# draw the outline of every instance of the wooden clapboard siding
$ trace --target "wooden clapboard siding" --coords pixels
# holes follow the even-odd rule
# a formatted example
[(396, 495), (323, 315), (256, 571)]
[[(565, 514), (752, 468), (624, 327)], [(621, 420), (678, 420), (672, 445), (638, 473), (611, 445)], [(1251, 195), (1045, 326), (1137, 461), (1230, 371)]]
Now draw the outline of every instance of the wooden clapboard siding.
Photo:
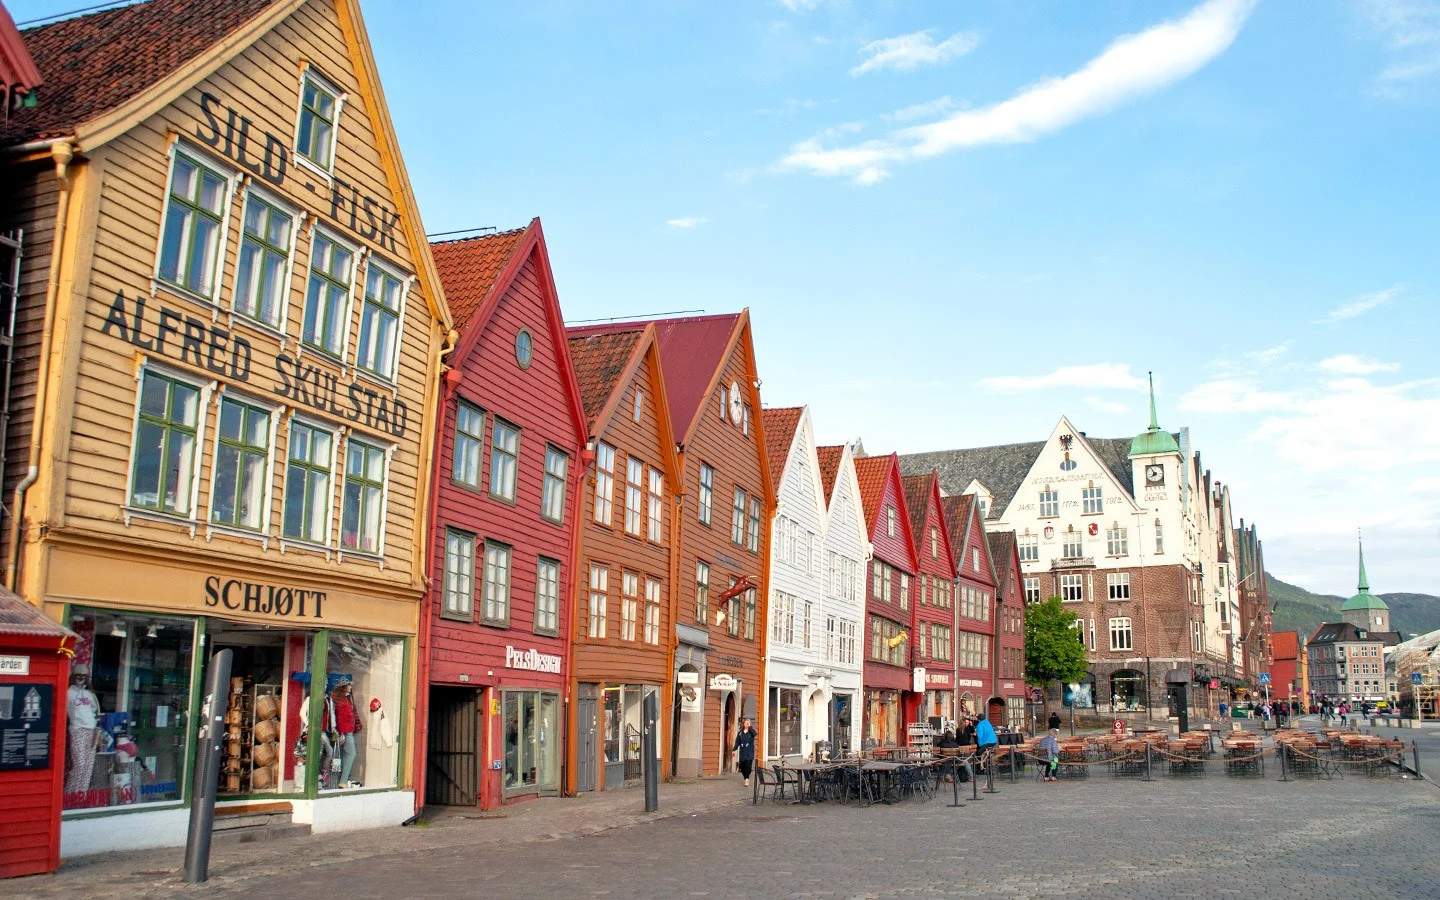
[(868, 566), (870, 551), (854, 468), (853, 458), (849, 446), (842, 450), (827, 513), (824, 547), (826, 554), (833, 552), (842, 560), (855, 562), (858, 580), (853, 598), (848, 600), (843, 597), (843, 587), (840, 595), (833, 595), (827, 590), (823, 608), (825, 615), (856, 624), (856, 654), (854, 663), (832, 661), (829, 666), (853, 673), (860, 673), (868, 643), (867, 625), (865, 614), (865, 583), (869, 577)]
[[(910, 691), (912, 684), (909, 665), (895, 666), (871, 657), (871, 621), (877, 617), (896, 623), (913, 638), (915, 608), (914, 599), (917, 568), (916, 552), (903, 497), (898, 466), (893, 456), (882, 462), (872, 458), (861, 460), (867, 468), (878, 464), (886, 467), (882, 489), (871, 498), (865, 497), (867, 519), (872, 522), (870, 537), (873, 549), (872, 569), (866, 573), (867, 611), (869, 617), (863, 625), (861, 634), (864, 656), (864, 685), (866, 689)], [(878, 563), (890, 564), (890, 602), (883, 600), (883, 591), (876, 593), (874, 566)], [(900, 583), (903, 575), (910, 579), (910, 601), (908, 609), (900, 609)], [(892, 508), (895, 512), (896, 526), (894, 536), (888, 532), (889, 512)]]
[(927, 675), (943, 673), (949, 676), (945, 682), (937, 684), (927, 680), (927, 689), (953, 690), (956, 664), (954, 649), (956, 613), (953, 603), (942, 607), (935, 606), (936, 593), (935, 582), (953, 586), (956, 575), (954, 557), (940, 504), (938, 479), (933, 474), (910, 476), (903, 480), (907, 485), (918, 479), (923, 485), (921, 497), (915, 497), (907, 490), (907, 504), (917, 499), (921, 508), (908, 510), (912, 521), (918, 525), (914, 533), (919, 573), (911, 589), (917, 629), (923, 623), (948, 627), (951, 632), (951, 652), (948, 659), (935, 659), (932, 638), (921, 655), (918, 635), (914, 636), (912, 659), (917, 667), (925, 667)]
[[(55, 515), (47, 524), (96, 539), (157, 544), (206, 557), (225, 553), (253, 561), (259, 577), (333, 579), (341, 572), (362, 573), (376, 594), (414, 598), (421, 585), (427, 461), (433, 445), (431, 394), (441, 330), (432, 311), (428, 248), (411, 246), (403, 221), (393, 229), (394, 247), (350, 228), (348, 208), (332, 211), (330, 182), (295, 161), (293, 148), (301, 74), (307, 63), (347, 96), (339, 123), (333, 178), (403, 218), (410, 215), (406, 199), (395, 192), (379, 145), (389, 128), (371, 120), (364, 72), (355, 58), (335, 3), (307, 3), (166, 106), (71, 164), (100, 186), (84, 196), (80, 228), (87, 251), (66, 275), (75, 293), (57, 303), (57, 317), (76, 311), (66, 325), (65, 389), (46, 402), (51, 451), (65, 465), (48, 498), (27, 499), (26, 516), (37, 526), (48, 507)], [(299, 346), (312, 232), (319, 223), (335, 237), (406, 275), (418, 273), (408, 292), (398, 344), (398, 374), (393, 388), (353, 373), (363, 302), (364, 263), (357, 264), (344, 361), (305, 351), (301, 361), (337, 378), (337, 403), (346, 408), (345, 387), (353, 381), (409, 408), (407, 427), (402, 437), (281, 396), (275, 360), (282, 352), (294, 360)], [(296, 414), (393, 449), (389, 472), (382, 560), (280, 546), (289, 419)], [(189, 522), (126, 518), (126, 488), (131, 464), (138, 368), (144, 359), (216, 387), (202, 416), (194, 535)], [(227, 230), (217, 278), (221, 287), (214, 306), (153, 283), (172, 147), (177, 139), (238, 179), (226, 211)], [(207, 531), (219, 405), (222, 393), (273, 406), (281, 418), (271, 453), (268, 547), (252, 538)], [(231, 313), (247, 184), (307, 214), (297, 233), (286, 302), (285, 341)], [(27, 231), (24, 314), (35, 320), (28, 329), (5, 475), (7, 490), (23, 473), (33, 386), (56, 192), (51, 168), (36, 166), (23, 183), (21, 214)], [(241, 381), (178, 358), (179, 334), (164, 352), (143, 350), (105, 330), (107, 314), (118, 293), (133, 314), (136, 297), (146, 298), (146, 336), (152, 337), (161, 306), (249, 341), (251, 353), (249, 380)], [(207, 93), (219, 99), (222, 127), (229, 107), (248, 120), (253, 147), (264, 150), (264, 134), (273, 134), (291, 155), (283, 184), (268, 183), (201, 141), (210, 131), (200, 102)], [(338, 441), (331, 490), (331, 550), (339, 550), (344, 448)]]

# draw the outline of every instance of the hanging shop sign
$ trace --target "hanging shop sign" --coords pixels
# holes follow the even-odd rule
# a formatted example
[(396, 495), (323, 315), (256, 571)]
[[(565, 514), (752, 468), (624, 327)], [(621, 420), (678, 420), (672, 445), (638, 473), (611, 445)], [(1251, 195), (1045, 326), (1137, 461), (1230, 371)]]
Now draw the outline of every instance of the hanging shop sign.
[(924, 667), (915, 667), (912, 673), (912, 691), (919, 693), (925, 692), (926, 687), (926, 671)]
[(738, 689), (738, 681), (733, 675), (727, 674), (718, 674), (711, 677), (709, 684), (710, 690), (723, 691), (733, 691)]
[(505, 667), (515, 669), (555, 674), (560, 674), (562, 659), (559, 655), (545, 654), (533, 648), (525, 650), (520, 650), (507, 644), (505, 654)]
[(699, 672), (689, 672), (683, 671), (677, 673), (677, 683), (684, 685), (698, 685), (700, 678)]
[(47, 769), (51, 763), (51, 736), (53, 717), (53, 685), (18, 682), (20, 683), (0, 683), (0, 770)]
[(680, 703), (682, 712), (700, 712), (702, 708), (702, 699), (697, 685), (689, 684), (682, 684), (679, 688)]
[(280, 618), (323, 618), (323, 605), (327, 596), (326, 592), (242, 581), (237, 579), (224, 579), (211, 575), (205, 581), (205, 606), (262, 615), (273, 615)]

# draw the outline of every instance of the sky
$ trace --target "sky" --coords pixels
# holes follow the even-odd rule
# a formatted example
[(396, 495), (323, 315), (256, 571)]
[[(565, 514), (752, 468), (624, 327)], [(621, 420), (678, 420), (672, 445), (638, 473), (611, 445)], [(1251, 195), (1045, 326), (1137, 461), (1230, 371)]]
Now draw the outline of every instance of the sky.
[[(1362, 528), (1373, 589), (1440, 594), (1440, 225), (1440, 0), (976, 0), (937, 2), (631, 0), (619, 3), (530, 0), (524, 3), (362, 0), (366, 24), (427, 232), (515, 227), (540, 216), (567, 320), (750, 308), (766, 405), (810, 405), (819, 441), (863, 440), (867, 452), (911, 452), (1045, 439), (1062, 414), (1093, 436), (1130, 436), (1147, 426), (1146, 371), (1154, 371), (1161, 426), (1189, 429), (1206, 468), (1231, 489), (1234, 515), (1258, 527), (1271, 573), (1319, 592), (1354, 593), (1356, 531)], [(17, 22), (80, 3), (6, 0)]]

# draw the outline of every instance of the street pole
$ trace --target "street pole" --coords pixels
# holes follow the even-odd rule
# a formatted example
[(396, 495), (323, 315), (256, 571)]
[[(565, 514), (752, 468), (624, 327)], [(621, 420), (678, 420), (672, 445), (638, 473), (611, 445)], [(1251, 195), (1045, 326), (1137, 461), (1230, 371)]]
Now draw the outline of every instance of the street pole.
[[(644, 799), (645, 813), (658, 811), (658, 768), (656, 727), (658, 715), (658, 701), (656, 693), (652, 691), (645, 695), (643, 702), (643, 725), (642, 740)], [(758, 786), (758, 774), (756, 780)]]
[(189, 883), (202, 883), (208, 880), (208, 867), (211, 845), (222, 742), (224, 734), (224, 720), (228, 707), (228, 685), (232, 668), (233, 650), (223, 648), (211, 658), (202, 710), (187, 838), (184, 861), (184, 882)]

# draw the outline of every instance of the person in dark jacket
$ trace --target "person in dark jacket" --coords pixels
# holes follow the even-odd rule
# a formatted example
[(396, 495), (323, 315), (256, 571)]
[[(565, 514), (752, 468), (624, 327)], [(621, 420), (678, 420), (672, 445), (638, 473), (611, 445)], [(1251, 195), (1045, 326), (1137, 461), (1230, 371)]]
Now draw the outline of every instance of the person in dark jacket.
[(741, 726), (735, 737), (733, 748), (738, 764), (738, 768), (744, 779), (744, 785), (749, 786), (755, 758), (757, 732), (753, 726), (752, 720), (746, 718), (741, 721)]
[(1049, 716), (1047, 722), (1047, 730), (1058, 730), (1061, 726), (1061, 719), (1057, 711), (1052, 711)]

